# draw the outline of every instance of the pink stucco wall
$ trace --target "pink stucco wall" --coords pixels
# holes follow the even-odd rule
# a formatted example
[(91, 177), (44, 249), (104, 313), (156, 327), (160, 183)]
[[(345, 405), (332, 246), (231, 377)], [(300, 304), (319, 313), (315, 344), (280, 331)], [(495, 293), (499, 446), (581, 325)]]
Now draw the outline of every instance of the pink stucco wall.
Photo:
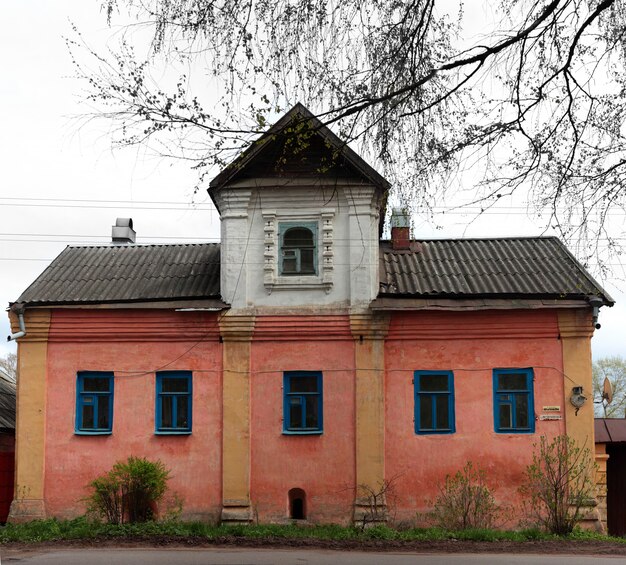
[[(565, 432), (564, 421), (535, 421), (535, 434), (502, 434), (494, 432), (492, 369), (534, 367), (534, 397), (535, 411), (538, 416), (545, 405), (563, 406), (562, 352), (558, 334), (556, 313), (552, 311), (527, 312), (450, 313), (406, 315), (394, 315), (385, 351), (386, 369), (386, 478), (395, 477), (394, 508), (399, 520), (413, 521), (421, 513), (429, 511), (438, 493), (436, 485), (471, 461), (486, 471), (488, 484), (494, 489), (498, 502), (514, 507), (514, 521), (520, 518), (517, 489), (521, 482), (523, 470), (530, 460), (533, 448), (540, 435), (553, 436)], [(454, 374), (456, 433), (444, 435), (416, 435), (414, 431), (414, 407), (413, 370), (452, 370)]]
[[(251, 409), (251, 499), (260, 521), (283, 521), (288, 515), (288, 490), (301, 487), (306, 493), (307, 518), (314, 522), (349, 523), (352, 517), (352, 506), (354, 498), (355, 462), (354, 355), (352, 339), (349, 335), (348, 317), (343, 320), (346, 330), (343, 338), (336, 341), (257, 341), (252, 344)], [(283, 435), (282, 409), (283, 403), (283, 372), (291, 370), (323, 371), (323, 434), (299, 436)]]
[[(60, 310), (53, 313), (48, 354), (45, 495), (48, 515), (67, 517), (83, 513), (87, 482), (130, 454), (161, 459), (173, 473), (169, 488), (184, 500), (185, 516), (216, 520), (220, 516), (222, 491), (222, 350), (215, 316), (196, 312)], [(499, 501), (515, 505), (521, 475), (539, 436), (564, 433), (564, 421), (537, 421), (535, 435), (494, 433), (492, 368), (534, 367), (535, 412), (539, 414), (543, 405), (563, 405), (562, 357), (555, 311), (393, 314), (385, 348), (385, 477), (395, 479), (393, 509), (397, 519), (414, 521), (417, 512), (428, 511), (446, 474), (456, 472), (470, 459), (484, 468)], [(250, 379), (250, 500), (260, 522), (283, 521), (288, 515), (288, 490), (302, 488), (307, 495), (307, 516), (311, 521), (348, 523), (352, 518), (355, 476), (355, 386), (354, 347), (348, 316), (288, 317), (257, 317), (251, 350)], [(448, 435), (416, 435), (414, 431), (413, 370), (453, 370), (455, 391), (456, 433)], [(291, 370), (323, 371), (324, 434), (308, 436), (283, 435), (283, 372)], [(193, 433), (188, 436), (158, 436), (154, 434), (155, 369), (193, 371)], [(74, 434), (76, 375), (80, 370), (115, 371), (113, 433), (109, 436), (79, 436)]]
[[(115, 461), (125, 459), (130, 455), (159, 459), (171, 470), (170, 499), (175, 493), (183, 499), (185, 516), (217, 520), (221, 506), (221, 376), (222, 356), (214, 319), (194, 313), (127, 312), (113, 311), (73, 311), (55, 311), (52, 318), (48, 356), (48, 379), (46, 411), (45, 493), (47, 514), (55, 516), (70, 517), (83, 513), (88, 481), (111, 468)], [(167, 364), (166, 370), (193, 370), (193, 430), (191, 435), (171, 436), (155, 435), (155, 370)], [(74, 434), (77, 372), (82, 370), (115, 371), (113, 434), (104, 436), (82, 436)], [(155, 334), (169, 331), (171, 341), (155, 341)], [(101, 336), (96, 343), (89, 340), (89, 331), (97, 331)], [(160, 512), (167, 512), (168, 500), (160, 505)]]

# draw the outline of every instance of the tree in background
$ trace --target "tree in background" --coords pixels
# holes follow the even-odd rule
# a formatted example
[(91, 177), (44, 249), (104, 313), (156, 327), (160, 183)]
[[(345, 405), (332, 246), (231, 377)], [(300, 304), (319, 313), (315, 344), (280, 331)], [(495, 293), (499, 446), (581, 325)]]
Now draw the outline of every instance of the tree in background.
[(0, 372), (5, 375), (13, 382), (17, 382), (17, 354), (9, 352), (5, 355), (0, 357)]
[(483, 6), (485, 20), (492, 13), (494, 23), (480, 34), (465, 26), (464, 4), (460, 1), (400, 0), (381, 2), (370, 0), (102, 0), (110, 24), (129, 15), (134, 23), (118, 33), (119, 44), (104, 54), (93, 51), (79, 33), (68, 42), (93, 115), (114, 120), (115, 144), (149, 146), (162, 155), (184, 159), (200, 172), (198, 189), (208, 174), (225, 165), (285, 110), (300, 100), (390, 178), (400, 204), (425, 213), (440, 204), (461, 171), (468, 169), (481, 174), (466, 199), (479, 214), (520, 189), (530, 189), (529, 211), (572, 244), (583, 263), (609, 257), (620, 236), (608, 232), (608, 212), (624, 207), (626, 172), (625, 120), (626, 116), (626, 2), (622, 0), (504, 0)]
[[(626, 416), (626, 359), (620, 356), (612, 356), (610, 357), (602, 358), (593, 363), (593, 386), (594, 408), (596, 417), (615, 418), (622, 418)], [(609, 405), (603, 397), (604, 378), (608, 378), (611, 383), (613, 391), (613, 399)]]

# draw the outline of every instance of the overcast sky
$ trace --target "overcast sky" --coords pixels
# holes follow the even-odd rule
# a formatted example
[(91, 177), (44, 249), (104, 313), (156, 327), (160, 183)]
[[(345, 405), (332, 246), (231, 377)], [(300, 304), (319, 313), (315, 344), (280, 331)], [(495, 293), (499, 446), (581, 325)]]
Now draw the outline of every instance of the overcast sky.
[[(218, 241), (219, 219), (205, 192), (193, 197), (195, 174), (182, 163), (159, 161), (139, 149), (111, 152), (107, 124), (92, 122), (79, 128), (75, 117), (89, 110), (80, 104), (80, 85), (71, 78), (73, 70), (63, 37), (71, 33), (70, 20), (78, 26), (87, 40), (97, 46), (104, 44), (111, 33), (99, 8), (99, 0), (21, 0), (4, 3), (0, 27), (0, 57), (3, 72), (0, 81), (0, 106), (3, 116), (0, 152), (0, 302), (6, 306), (17, 297), (67, 244), (107, 243), (116, 217), (132, 217), (140, 243)], [(473, 214), (456, 212), (439, 216), (435, 220), (444, 228), (439, 230), (422, 219), (416, 219), (416, 237), (467, 237), (541, 235), (542, 225), (525, 214), (523, 201), (503, 203), (501, 208), (472, 222)], [(611, 309), (603, 308), (600, 319), (602, 327), (593, 338), (594, 357), (619, 354), (624, 351), (626, 308), (622, 291), (626, 286), (615, 278), (600, 281), (619, 303)], [(10, 333), (6, 314), (0, 317), (0, 355), (15, 349), (4, 339)]]

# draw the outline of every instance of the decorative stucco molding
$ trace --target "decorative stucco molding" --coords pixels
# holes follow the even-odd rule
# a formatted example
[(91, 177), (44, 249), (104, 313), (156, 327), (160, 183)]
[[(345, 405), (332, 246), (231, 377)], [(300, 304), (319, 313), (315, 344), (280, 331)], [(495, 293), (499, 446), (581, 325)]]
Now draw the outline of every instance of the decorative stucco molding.
[[(275, 211), (264, 211), (262, 215), (264, 224), (264, 254), (263, 269), (264, 273), (263, 282), (266, 290), (269, 295), (275, 290), (324, 290), (328, 295), (333, 287), (334, 256), (333, 245), (333, 235), (335, 210), (322, 210), (318, 213), (299, 214), (287, 211), (279, 213)], [(280, 221), (315, 221), (318, 225), (317, 256), (318, 272), (315, 276), (280, 276), (279, 271), (279, 256), (280, 252), (279, 237), (279, 225)]]

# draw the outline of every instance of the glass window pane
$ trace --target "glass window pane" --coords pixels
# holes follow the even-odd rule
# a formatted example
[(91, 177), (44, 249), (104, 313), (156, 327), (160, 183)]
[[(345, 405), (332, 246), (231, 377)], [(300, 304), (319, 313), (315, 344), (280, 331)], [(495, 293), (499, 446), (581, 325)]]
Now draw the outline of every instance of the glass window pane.
[(420, 391), (430, 392), (434, 392), (441, 391), (446, 392), (449, 390), (448, 386), (448, 375), (427, 374), (429, 375), (420, 375), (419, 378), (420, 382), (419, 383)]
[(82, 410), (82, 429), (95, 429), (94, 410), (94, 405), (83, 405)]
[(109, 409), (110, 397), (107, 395), (100, 395), (97, 397), (98, 409), (98, 420), (97, 427), (100, 429), (107, 429), (110, 427), (109, 420)]
[(319, 413), (318, 406), (319, 408), (318, 400), (320, 398), (316, 395), (305, 397), (305, 404), (306, 408), (305, 415), (305, 427), (308, 428), (319, 429)]
[(161, 377), (161, 388), (162, 392), (189, 392), (189, 381), (187, 378), (165, 377)]
[(177, 403), (177, 416), (176, 427), (186, 429), (189, 427), (188, 400), (188, 395), (181, 396), (176, 397)]
[(420, 407), (419, 428), (421, 430), (433, 429), (433, 416), (432, 395), (420, 395), (419, 398)]
[(283, 260), (283, 267), (282, 272), (285, 273), (296, 273), (297, 271), (297, 267), (296, 258), (294, 257), (284, 257)]
[(516, 423), (516, 428), (529, 428), (529, 408), (528, 395), (524, 394), (517, 394), (515, 397)]
[(312, 231), (305, 228), (290, 228), (285, 233), (283, 240), (284, 247), (294, 247), (298, 248), (305, 247), (310, 247), (314, 245)]
[(317, 376), (301, 376), (297, 377), (290, 377), (290, 392), (318, 392), (318, 380)]
[(450, 428), (449, 419), (449, 412), (448, 395), (440, 395), (435, 396), (436, 406), (436, 429), (441, 430)]
[(110, 380), (108, 377), (90, 377), (83, 379), (83, 391), (88, 392), (109, 392)]
[(498, 375), (498, 390), (527, 390), (527, 375), (523, 373), (516, 373), (514, 374), (502, 374)]
[(289, 405), (289, 429), (298, 429), (302, 428), (302, 406), (300, 397), (291, 397)]
[(314, 273), (314, 254), (312, 249), (301, 249), (301, 267), (300, 272), (305, 273)]
[(160, 427), (165, 428), (173, 428), (173, 396), (161, 396), (161, 420)]
[(512, 408), (510, 404), (499, 404), (499, 416), (500, 428), (504, 428), (508, 429), (512, 428), (512, 412), (511, 408)]

